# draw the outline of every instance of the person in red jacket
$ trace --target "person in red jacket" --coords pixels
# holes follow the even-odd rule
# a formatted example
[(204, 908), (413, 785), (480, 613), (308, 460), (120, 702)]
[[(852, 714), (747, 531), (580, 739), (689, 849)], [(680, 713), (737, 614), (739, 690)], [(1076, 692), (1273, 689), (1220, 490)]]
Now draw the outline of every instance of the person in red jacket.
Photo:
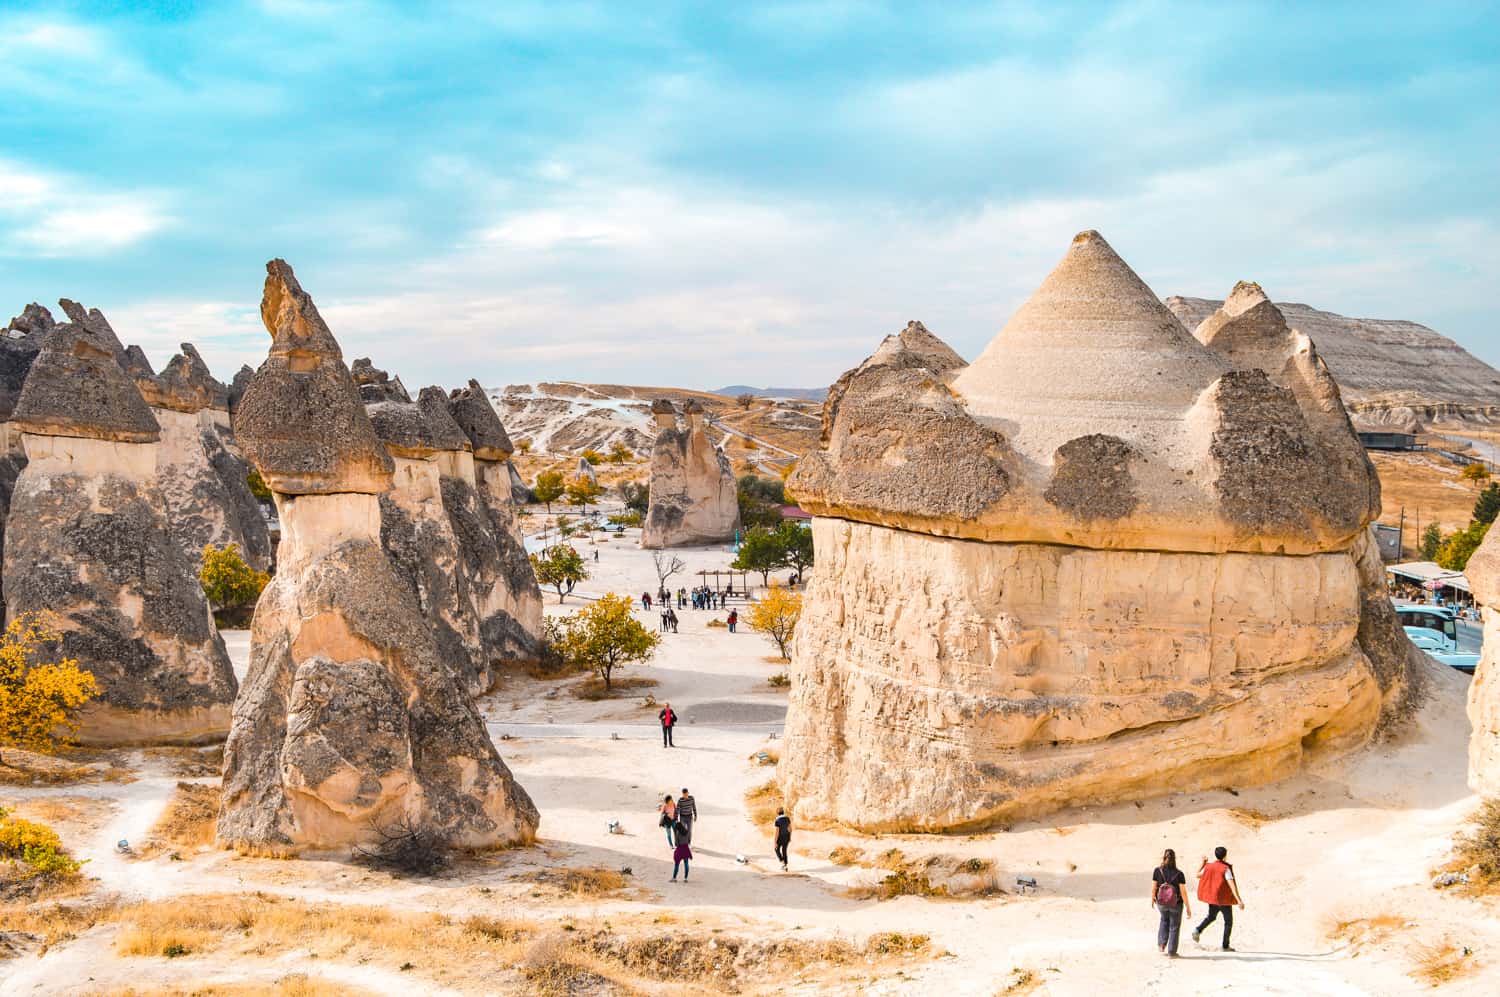
[(664, 747), (673, 747), (672, 733), (678, 718), (668, 702), (659, 713), (659, 720), (661, 724)]
[(1197, 898), (1208, 906), (1208, 915), (1193, 931), (1192, 938), (1197, 943), (1202, 932), (1222, 913), (1223, 921), (1222, 951), (1234, 951), (1230, 943), (1233, 921), (1233, 906), (1238, 905), (1243, 911), (1244, 905), (1239, 893), (1232, 866), (1226, 862), (1227, 849), (1220, 845), (1214, 849), (1214, 862), (1203, 857), (1198, 874)]

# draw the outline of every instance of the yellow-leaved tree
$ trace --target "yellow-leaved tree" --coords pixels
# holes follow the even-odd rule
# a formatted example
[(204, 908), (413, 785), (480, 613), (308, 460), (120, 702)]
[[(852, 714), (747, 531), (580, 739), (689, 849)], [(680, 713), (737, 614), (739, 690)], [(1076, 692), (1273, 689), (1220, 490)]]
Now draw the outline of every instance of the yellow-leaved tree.
[(748, 610), (748, 623), (751, 629), (766, 636), (776, 647), (783, 660), (789, 660), (788, 646), (793, 638), (802, 608), (802, 595), (773, 583), (759, 600), (751, 604)]
[(94, 675), (78, 667), (76, 660), (66, 658), (53, 662), (42, 661), (46, 645), (55, 643), (60, 637), (45, 615), (25, 612), (8, 625), (0, 639), (0, 746), (15, 746), (33, 750), (50, 751), (70, 741), (78, 726), (77, 709), (96, 695), (98, 688)]
[(269, 574), (255, 570), (244, 561), (237, 544), (230, 543), (221, 548), (206, 543), (202, 552), (199, 579), (206, 596), (215, 609), (253, 606), (269, 581)]

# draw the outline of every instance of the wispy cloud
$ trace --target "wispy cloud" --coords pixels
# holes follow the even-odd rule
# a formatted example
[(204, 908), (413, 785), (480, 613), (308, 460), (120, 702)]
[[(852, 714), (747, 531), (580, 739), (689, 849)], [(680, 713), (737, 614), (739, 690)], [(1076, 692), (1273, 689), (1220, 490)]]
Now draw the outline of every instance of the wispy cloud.
[(166, 228), (171, 222), (162, 193), (152, 191), (118, 192), (95, 190), (79, 178), (39, 171), (11, 161), (0, 160), (0, 256), (86, 257), (106, 254), (135, 244)]

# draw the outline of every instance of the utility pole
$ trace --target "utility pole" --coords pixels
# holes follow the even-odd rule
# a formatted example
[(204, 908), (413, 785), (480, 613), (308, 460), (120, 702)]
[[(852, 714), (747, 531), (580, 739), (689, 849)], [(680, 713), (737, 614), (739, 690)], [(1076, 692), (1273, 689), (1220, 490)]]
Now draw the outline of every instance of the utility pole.
[(1404, 519), (1405, 517), (1404, 506), (1401, 506), (1398, 524), (1398, 558), (1404, 556)]

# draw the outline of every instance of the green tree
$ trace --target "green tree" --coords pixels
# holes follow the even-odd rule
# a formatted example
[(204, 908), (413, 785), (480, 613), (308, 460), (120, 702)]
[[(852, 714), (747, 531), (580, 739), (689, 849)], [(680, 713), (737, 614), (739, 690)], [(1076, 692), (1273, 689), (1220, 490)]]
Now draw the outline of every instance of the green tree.
[(550, 515), (550, 503), (563, 495), (565, 489), (563, 472), (554, 471), (544, 471), (538, 474), (532, 489), (537, 501), (543, 503)]
[(814, 562), (813, 538), (811, 529), (796, 520), (784, 520), (775, 530), (783, 549), (782, 566), (792, 567), (799, 575)]
[(759, 572), (762, 576), (762, 585), (769, 584), (769, 573), (785, 564), (785, 538), (778, 532), (763, 526), (755, 526), (748, 529), (741, 539), (740, 547), (731, 566), (738, 570)]
[(781, 522), (780, 507), (785, 504), (784, 482), (747, 473), (738, 479), (737, 493), (741, 522), (746, 528), (761, 526), (775, 529)]
[(546, 548), (539, 554), (532, 554), (530, 558), (539, 584), (553, 586), (558, 594), (560, 604), (565, 600), (565, 586), (569, 593), (576, 583), (587, 578), (588, 574), (583, 557), (569, 544), (556, 544)]
[(528, 438), (523, 438), (516, 441), (515, 445), (518, 452), (524, 455), (529, 454), (532, 448), (533, 444), (532, 440)]
[(1437, 523), (1431, 523), (1422, 531), (1419, 548), (1419, 558), (1424, 561), (1433, 561), (1443, 543), (1443, 538), (1441, 529)]
[(1446, 539), (1437, 553), (1435, 560), (1441, 566), (1450, 570), (1463, 571), (1469, 559), (1482, 542), (1491, 524), (1474, 521), (1467, 528), (1455, 532)]
[(571, 666), (591, 670), (600, 676), (607, 690), (611, 688), (613, 671), (624, 666), (649, 659), (660, 643), (662, 637), (641, 624), (632, 613), (633, 603), (628, 597), (611, 592), (573, 614), (558, 621), (553, 630), (554, 647)]
[(567, 500), (570, 505), (579, 506), (586, 512), (590, 503), (597, 500), (603, 494), (603, 488), (597, 481), (584, 474), (580, 473), (571, 478), (567, 483), (565, 490)]
[(98, 693), (98, 687), (93, 674), (78, 667), (75, 659), (63, 658), (55, 662), (38, 661), (44, 645), (60, 641), (60, 636), (50, 625), (45, 615), (24, 612), (11, 622), (0, 636), (0, 744), (44, 751), (50, 751), (69, 742), (78, 725), (77, 710)]
[(598, 450), (591, 448), (587, 448), (583, 450), (581, 455), (584, 460), (592, 466), (597, 466), (604, 461), (604, 457)]
[(254, 605), (269, 580), (269, 574), (255, 570), (244, 561), (237, 544), (231, 543), (220, 549), (209, 543), (202, 549), (199, 579), (205, 594), (215, 609), (235, 608)]
[(616, 441), (612, 446), (609, 453), (608, 458), (611, 463), (618, 464), (622, 464), (628, 462), (634, 458), (634, 452), (619, 441)]
[(1484, 523), (1492, 523), (1500, 513), (1500, 484), (1492, 483), (1482, 490), (1476, 500), (1471, 517), (1476, 521)]
[(261, 502), (268, 503), (273, 502), (273, 496), (271, 491), (265, 483), (258, 470), (251, 468), (246, 477), (247, 484), (255, 498)]

